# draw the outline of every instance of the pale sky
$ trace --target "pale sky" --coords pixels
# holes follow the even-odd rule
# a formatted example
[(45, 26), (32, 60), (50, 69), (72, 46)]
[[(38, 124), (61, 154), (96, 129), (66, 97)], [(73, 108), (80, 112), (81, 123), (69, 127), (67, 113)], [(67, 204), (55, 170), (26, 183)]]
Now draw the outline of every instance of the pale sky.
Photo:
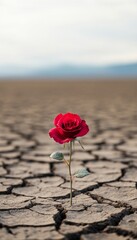
[(53, 66), (63, 64), (82, 64), (87, 65), (122, 63), (137, 62), (137, 0), (0, 0), (0, 68), (10, 68), (30, 67), (32, 68)]

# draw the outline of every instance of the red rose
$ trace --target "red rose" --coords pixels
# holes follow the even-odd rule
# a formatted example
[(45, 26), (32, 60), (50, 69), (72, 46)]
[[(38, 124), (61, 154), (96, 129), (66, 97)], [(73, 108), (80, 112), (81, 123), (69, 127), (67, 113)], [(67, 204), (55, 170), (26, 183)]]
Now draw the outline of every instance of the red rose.
[(73, 140), (78, 137), (81, 137), (87, 134), (89, 130), (89, 128), (85, 121), (86, 120), (82, 120), (79, 115), (71, 113), (67, 113), (65, 114), (60, 114), (55, 117), (54, 122), (55, 128), (52, 128), (49, 132), (49, 136), (55, 140), (57, 142), (61, 144), (72, 141)]

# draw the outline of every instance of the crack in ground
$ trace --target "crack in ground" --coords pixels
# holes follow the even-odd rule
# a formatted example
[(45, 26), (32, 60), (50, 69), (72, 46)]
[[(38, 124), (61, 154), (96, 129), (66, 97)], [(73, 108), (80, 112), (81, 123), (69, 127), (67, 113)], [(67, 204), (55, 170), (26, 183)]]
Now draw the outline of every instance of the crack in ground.
[(129, 204), (123, 202), (117, 201), (113, 201), (107, 198), (105, 198), (96, 194), (93, 194), (88, 192), (87, 195), (91, 197), (91, 198), (95, 200), (99, 203), (101, 204), (106, 203), (107, 203), (115, 207), (116, 208), (125, 207), (123, 208), (131, 209), (133, 212), (132, 213), (135, 211), (133, 210), (134, 208)]
[(122, 230), (119, 226), (118, 228), (112, 227), (111, 226), (105, 231), (108, 233), (116, 233), (117, 235), (124, 236), (131, 236), (132, 238), (137, 239), (137, 234), (134, 233), (134, 232), (123, 229)]
[(58, 211), (58, 213), (56, 213), (53, 217), (53, 218), (55, 222), (56, 230), (58, 231), (59, 230), (61, 225), (63, 221), (66, 217), (66, 212), (68, 211), (64, 208), (63, 208), (61, 204), (57, 205), (56, 207)]
[[(125, 209), (120, 212), (121, 213), (114, 214), (109, 217), (104, 221), (96, 222), (92, 224), (88, 224), (88, 227), (87, 224), (79, 224), (66, 221), (68, 222), (64, 224), (75, 226), (79, 226), (86, 227), (82, 229), (82, 230), (75, 233), (69, 233), (65, 234), (65, 239), (70, 240), (74, 239), (75, 240), (80, 240), (80, 236), (83, 234), (98, 233), (100, 233), (104, 231), (104, 229), (110, 226), (117, 226), (121, 220), (122, 220), (124, 216), (131, 214), (130, 210), (126, 209)], [(60, 232), (59, 230), (62, 223), (62, 221), (66, 218), (63, 218), (60, 223), (59, 228), (56, 229)]]

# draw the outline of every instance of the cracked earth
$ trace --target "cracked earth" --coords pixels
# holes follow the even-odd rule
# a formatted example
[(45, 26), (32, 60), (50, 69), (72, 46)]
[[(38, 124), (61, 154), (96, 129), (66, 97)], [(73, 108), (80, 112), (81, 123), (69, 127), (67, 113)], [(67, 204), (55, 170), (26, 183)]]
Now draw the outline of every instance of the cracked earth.
[[(120, 82), (87, 82), (81, 81), (71, 82), (28, 82), (0, 82), (0, 240), (99, 240), (128, 240), (137, 239), (137, 82), (132, 81)], [(77, 143), (73, 152), (72, 171), (74, 172), (84, 167), (91, 173), (83, 179), (74, 178), (73, 187), (73, 206), (69, 207), (69, 185), (67, 167), (60, 161), (50, 159), (49, 156), (53, 151), (59, 150), (63, 151), (67, 158), (68, 153), (67, 149), (63, 150), (63, 146), (56, 143), (48, 137), (48, 131), (53, 125), (53, 118), (60, 112), (64, 113), (69, 111), (77, 113), (86, 120), (90, 128), (90, 133), (81, 140), (86, 150), (84, 152)]]

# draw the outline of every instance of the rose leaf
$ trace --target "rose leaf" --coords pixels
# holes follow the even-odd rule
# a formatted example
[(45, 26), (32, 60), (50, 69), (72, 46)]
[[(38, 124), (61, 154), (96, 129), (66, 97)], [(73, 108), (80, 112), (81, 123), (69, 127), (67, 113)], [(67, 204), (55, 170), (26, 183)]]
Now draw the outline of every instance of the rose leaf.
[(56, 151), (57, 152), (53, 152), (50, 156), (50, 158), (58, 160), (63, 160), (64, 158), (64, 156), (62, 152)]
[(82, 178), (90, 174), (87, 170), (86, 168), (83, 168), (79, 170), (74, 173), (73, 175), (78, 178)]

